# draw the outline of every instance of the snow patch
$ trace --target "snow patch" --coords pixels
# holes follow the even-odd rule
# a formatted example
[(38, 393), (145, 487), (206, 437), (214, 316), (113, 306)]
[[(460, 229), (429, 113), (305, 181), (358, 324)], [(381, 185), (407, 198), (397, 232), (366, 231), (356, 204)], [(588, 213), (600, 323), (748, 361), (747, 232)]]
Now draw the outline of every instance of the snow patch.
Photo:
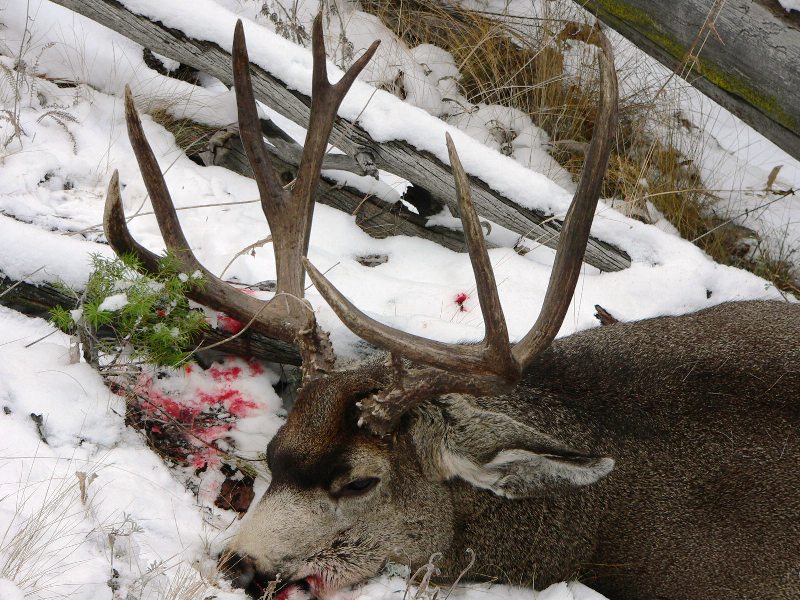
[(127, 305), (129, 302), (126, 292), (107, 296), (98, 307), (98, 311), (115, 311), (120, 310)]

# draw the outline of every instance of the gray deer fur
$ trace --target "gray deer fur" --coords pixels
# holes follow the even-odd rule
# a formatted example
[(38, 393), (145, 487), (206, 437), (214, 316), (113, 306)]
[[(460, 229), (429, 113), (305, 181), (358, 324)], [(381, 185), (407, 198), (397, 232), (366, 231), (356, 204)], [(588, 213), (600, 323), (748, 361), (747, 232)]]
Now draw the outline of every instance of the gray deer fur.
[[(800, 305), (775, 302), (726, 303), (693, 314), (599, 327), (558, 340), (527, 369), (524, 381), (510, 395), (477, 399), (455, 395), (433, 398), (406, 415), (395, 436), (380, 438), (358, 427), (358, 400), (388, 384), (389, 368), (370, 364), (357, 371), (308, 382), (267, 452), (273, 479), (264, 497), (248, 514), (228, 547), (238, 584), (258, 592), (260, 583), (280, 573), (282, 581), (309, 580), (316, 596), (377, 574), (388, 560), (418, 566), (440, 551), (443, 580), (455, 578), (474, 551), (477, 560), (466, 579), (492, 580), (541, 588), (560, 580), (578, 579), (614, 600), (800, 598)], [(381, 478), (368, 493), (347, 497), (339, 491), (351, 480)]]

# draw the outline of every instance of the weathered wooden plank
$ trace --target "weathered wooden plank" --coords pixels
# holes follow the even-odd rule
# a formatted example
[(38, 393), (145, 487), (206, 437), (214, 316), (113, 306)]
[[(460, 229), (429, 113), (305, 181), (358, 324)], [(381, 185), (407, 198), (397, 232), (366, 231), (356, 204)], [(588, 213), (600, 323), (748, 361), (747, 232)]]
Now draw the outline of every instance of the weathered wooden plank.
[[(229, 85), (232, 81), (229, 54), (214, 43), (189, 37), (182, 32), (133, 13), (116, 0), (52, 0), (57, 3), (117, 31), (153, 51), (210, 74)], [(331, 138), (341, 150), (352, 156), (365, 152), (371, 154), (379, 168), (395, 174), (429, 191), (434, 198), (450, 206), (456, 207), (456, 196), (450, 168), (437, 158), (400, 141), (377, 143), (359, 125), (337, 118)], [(551, 247), (556, 247), (561, 224), (550, 216), (520, 206), (499, 194), (477, 178), (471, 176), (473, 201), (480, 215), (515, 232)], [(263, 69), (254, 65), (251, 71), (255, 97), (298, 124), (307, 124), (310, 102), (308, 97), (289, 89), (279, 80)], [(630, 258), (625, 252), (605, 242), (592, 238), (587, 246), (585, 262), (605, 271), (617, 271), (630, 266)]]
[[(395, 235), (405, 235), (424, 238), (457, 252), (467, 252), (463, 233), (452, 229), (426, 226), (426, 219), (408, 210), (400, 203), (391, 205), (377, 198), (365, 195), (347, 187), (341, 187), (322, 179), (315, 194), (315, 201), (332, 207), (355, 216), (357, 225), (371, 237), (381, 239)], [(253, 171), (243, 149), (238, 132), (231, 131), (213, 137), (209, 145), (210, 151), (200, 153), (199, 157), (204, 164), (224, 167), (246, 177), (253, 178)], [(292, 179), (299, 164), (300, 156), (284, 147), (268, 147), (272, 162), (278, 173), (290, 171), (288, 179)], [(487, 241), (489, 248), (494, 246)]]
[(776, 0), (608, 0), (575, 0), (581, 5), (667, 67), (681, 72), (683, 65), (696, 61), (687, 78), (692, 85), (740, 118), (795, 158), (800, 159), (800, 13), (787, 13)]

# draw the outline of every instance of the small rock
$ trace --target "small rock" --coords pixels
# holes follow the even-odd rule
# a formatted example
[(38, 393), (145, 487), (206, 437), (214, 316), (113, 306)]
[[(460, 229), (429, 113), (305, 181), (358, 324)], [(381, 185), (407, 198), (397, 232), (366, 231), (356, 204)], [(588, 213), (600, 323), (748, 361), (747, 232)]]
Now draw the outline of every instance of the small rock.
[(387, 262), (389, 257), (385, 255), (372, 254), (358, 257), (355, 259), (362, 265), (368, 267), (374, 267)]

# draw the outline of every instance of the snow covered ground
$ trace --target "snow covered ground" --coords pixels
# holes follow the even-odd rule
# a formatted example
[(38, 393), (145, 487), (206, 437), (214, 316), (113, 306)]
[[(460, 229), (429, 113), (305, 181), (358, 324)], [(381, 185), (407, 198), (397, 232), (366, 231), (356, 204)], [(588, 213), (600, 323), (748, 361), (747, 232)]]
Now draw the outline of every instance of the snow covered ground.
[[(217, 580), (213, 557), (236, 526), (236, 514), (212, 505), (221, 480), (212, 467), (198, 478), (190, 468), (170, 469), (125, 422), (124, 400), (110, 392), (90, 366), (69, 362), (69, 339), (46, 323), (0, 307), (0, 599), (23, 598), (243, 598)], [(220, 126), (235, 120), (232, 93), (209, 77), (200, 88), (159, 75), (144, 64), (140, 46), (44, 0), (0, 0), (0, 67), (0, 143), (0, 263), (0, 272), (32, 282), (60, 280), (79, 289), (87, 280), (91, 253), (110, 255), (100, 227), (106, 183), (114, 168), (120, 171), (125, 206), (135, 238), (156, 251), (163, 247), (125, 131), (120, 91), (130, 83), (143, 111), (159, 108)], [(481, 338), (482, 325), (468, 258), (414, 237), (373, 240), (356, 227), (353, 217), (324, 206), (317, 206), (309, 256), (349, 298), (368, 313), (407, 331), (446, 341)], [(782, 297), (769, 283), (746, 272), (716, 264), (690, 243), (602, 206), (593, 233), (628, 251), (634, 264), (626, 271), (602, 274), (586, 266), (561, 335), (595, 326), (594, 305), (599, 303), (622, 321), (687, 312), (728, 300)], [(366, 84), (357, 84), (340, 114), (355, 118), (378, 139), (404, 139), (445, 159), (444, 131), (451, 130), (466, 168), (521, 204), (563, 214), (568, 204), (570, 183), (544, 153), (547, 137), (531, 123), (516, 121), (524, 163), (552, 176), (546, 177), (483, 145), (497, 146), (484, 124), (457, 123), (478, 141), (418, 109)], [(223, 169), (199, 167), (182, 154), (170, 133), (144, 115), (144, 126), (179, 209), (181, 220), (197, 255), (212, 271), (219, 272), (240, 249), (267, 235), (254, 182)], [(282, 407), (272, 388), (278, 371), (228, 363), (218, 368), (239, 369), (235, 378), (181, 370), (157, 384), (161, 406), (177, 397), (186, 407), (205, 394), (238, 420), (230, 431), (240, 453), (255, 458), (281, 423)], [(508, 247), (490, 251), (511, 335), (520, 337), (532, 324), (543, 297), (554, 253), (541, 247), (522, 257)], [(125, 0), (124, 4), (228, 48), (236, 17), (255, 17), (259, 6), (234, 0)], [(772, 166), (783, 163), (777, 186), (800, 186), (800, 167), (751, 131), (753, 155), (741, 155), (742, 124), (702, 132), (719, 143), (719, 161), (747, 180), (735, 185), (762, 187)], [(252, 59), (304, 92), (310, 85), (310, 54), (264, 28), (263, 18), (246, 24)], [(447, 76), (451, 65), (435, 48), (410, 49), (405, 68), (419, 67), (421, 84), (412, 101), (436, 114), (445, 114), (444, 99), (453, 95)], [(237, 259), (226, 274), (246, 283), (274, 279), (272, 248), (266, 246)], [(493, 586), (491, 596), (510, 599), (588, 600), (600, 597), (580, 584), (562, 584), (538, 594), (527, 589)], [(353, 355), (356, 342), (312, 288), (307, 294), (341, 355)], [(387, 575), (343, 595), (353, 599), (402, 598), (405, 581)], [(390, 34), (365, 15), (352, 15), (358, 24), (347, 32), (357, 51), (378, 35), (390, 42)], [(374, 82), (389, 78), (397, 67), (388, 53), (365, 76)], [(454, 600), (486, 598), (486, 586), (462, 586), (452, 594)], [(800, 215), (777, 213), (772, 226), (797, 231)], [(361, 265), (355, 257), (384, 253), (390, 260), (372, 269)], [(431, 77), (418, 64), (437, 56), (443, 60)], [(492, 119), (520, 120), (521, 116), (496, 109)], [(62, 80), (77, 82), (77, 87), (58, 87)], [(13, 68), (21, 52), (25, 68)], [(257, 494), (267, 484), (257, 480)]]
[[(49, 324), (0, 308), (0, 469), (0, 596), (5, 600), (20, 598), (112, 598), (112, 586), (146, 598), (151, 590), (183, 585), (180, 580), (198, 581), (201, 575), (191, 567), (195, 559), (199, 570), (212, 567), (206, 548), (221, 534), (209, 525), (193, 494), (186, 490), (135, 432), (124, 425), (124, 400), (108, 391), (95, 371), (86, 364), (68, 364), (68, 341), (60, 332), (31, 347), (25, 346), (53, 330)], [(42, 417), (38, 427), (32, 414)]]

